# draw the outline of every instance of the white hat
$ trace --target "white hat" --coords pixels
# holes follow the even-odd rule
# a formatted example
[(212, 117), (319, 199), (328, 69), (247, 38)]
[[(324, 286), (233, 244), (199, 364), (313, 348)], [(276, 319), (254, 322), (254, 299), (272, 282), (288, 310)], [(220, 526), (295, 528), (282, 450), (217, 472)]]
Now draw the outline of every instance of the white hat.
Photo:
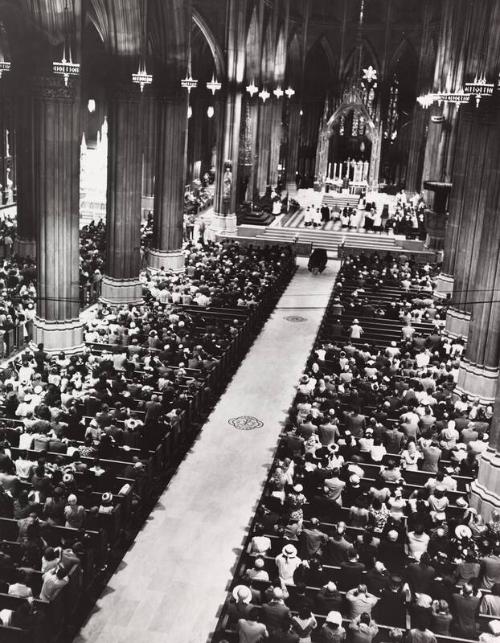
[(302, 492), (303, 490), (303, 486), (300, 484), (296, 484), (293, 488), (294, 491), (298, 493)]
[(500, 620), (491, 620), (489, 623), (489, 628), (492, 634), (496, 635), (500, 634)]
[(354, 474), (350, 476), (349, 481), (352, 485), (359, 485), (360, 481), (360, 479), (358, 475), (356, 474)]
[(359, 321), (356, 317), (353, 321), (354, 324), (359, 324)]
[(290, 544), (288, 544), (283, 547), (282, 552), (283, 555), (288, 558), (295, 558), (297, 555), (297, 550), (294, 545)]
[(458, 506), (462, 508), (464, 508), (468, 507), (468, 505), (467, 501), (463, 496), (459, 496), (455, 501), (456, 506)]
[(102, 503), (107, 504), (111, 503), (113, 499), (113, 496), (111, 492), (106, 492), (102, 494), (102, 498), (101, 499)]
[(245, 585), (238, 585), (232, 590), (232, 595), (235, 600), (240, 600), (246, 604), (250, 603), (252, 598), (252, 593), (250, 589)]
[(471, 539), (472, 535), (472, 531), (468, 526), (464, 525), (458, 525), (455, 529), (455, 534), (458, 539), (467, 538)]
[(329, 623), (335, 624), (339, 626), (342, 624), (342, 616), (340, 612), (336, 611), (330, 611), (327, 616), (326, 618), (326, 622)]

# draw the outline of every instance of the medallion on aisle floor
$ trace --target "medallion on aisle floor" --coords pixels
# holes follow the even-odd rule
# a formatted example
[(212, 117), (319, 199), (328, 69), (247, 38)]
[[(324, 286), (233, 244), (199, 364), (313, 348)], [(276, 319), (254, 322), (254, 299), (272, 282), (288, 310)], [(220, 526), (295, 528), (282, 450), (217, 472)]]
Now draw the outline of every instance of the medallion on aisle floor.
[(293, 315), (289, 316), (286, 316), (284, 319), (287, 321), (297, 323), (306, 321), (306, 318), (298, 315)]
[(263, 422), (256, 418), (252, 416), (238, 416), (240, 417), (228, 419), (228, 423), (235, 428), (241, 430), (246, 430), (244, 431), (260, 428), (263, 426)]

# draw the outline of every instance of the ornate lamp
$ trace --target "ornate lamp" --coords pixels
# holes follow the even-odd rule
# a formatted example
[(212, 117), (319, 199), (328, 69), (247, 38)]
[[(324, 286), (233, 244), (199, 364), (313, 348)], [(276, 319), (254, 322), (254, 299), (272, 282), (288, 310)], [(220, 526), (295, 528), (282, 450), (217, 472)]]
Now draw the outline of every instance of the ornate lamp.
[(250, 95), (253, 99), (254, 94), (258, 93), (258, 88), (255, 84), (253, 79), (250, 84), (247, 87), (246, 85), (246, 90)]
[(276, 97), (279, 100), (284, 94), (283, 89), (282, 91), (281, 86), (278, 86), (273, 92), (273, 93)]
[(0, 61), (0, 77), (1, 79), (4, 72), (9, 72), (11, 67), (11, 62), (9, 61)]
[(141, 52), (137, 74), (132, 74), (132, 82), (139, 85), (141, 93), (143, 92), (145, 86), (151, 84), (153, 80), (153, 76), (147, 73), (145, 60), (146, 56), (146, 41), (147, 37), (146, 33), (147, 19), (147, 5), (145, 4), (148, 0), (143, 0), (141, 7), (141, 23), (142, 28), (141, 33)]
[(260, 93), (259, 91), (259, 96), (262, 100), (264, 104), (270, 96), (270, 94), (264, 87)]
[(213, 75), (211, 81), (206, 83), (206, 87), (211, 91), (214, 96), (215, 92), (221, 89), (222, 86), (220, 82), (217, 81)]
[(188, 93), (189, 95), (191, 91), (191, 90), (197, 88), (198, 84), (198, 80), (192, 78), (191, 72), (189, 69), (188, 72), (185, 78), (181, 80), (181, 86), (186, 89), (187, 89)]
[(295, 96), (295, 91), (290, 85), (284, 92), (288, 99), (291, 99), (294, 94)]
[(152, 83), (153, 77), (152, 75), (147, 73), (145, 66), (142, 68), (140, 63), (138, 70), (138, 72), (132, 75), (132, 82), (139, 85), (141, 93), (143, 92), (144, 86)]
[[(68, 2), (66, 1), (64, 11), (64, 40), (62, 60), (53, 62), (53, 72), (54, 74), (63, 76), (65, 86), (68, 86), (70, 76), (79, 76), (80, 65), (72, 61), (71, 36), (70, 22), (68, 15)], [(10, 62), (8, 64), (10, 70)]]

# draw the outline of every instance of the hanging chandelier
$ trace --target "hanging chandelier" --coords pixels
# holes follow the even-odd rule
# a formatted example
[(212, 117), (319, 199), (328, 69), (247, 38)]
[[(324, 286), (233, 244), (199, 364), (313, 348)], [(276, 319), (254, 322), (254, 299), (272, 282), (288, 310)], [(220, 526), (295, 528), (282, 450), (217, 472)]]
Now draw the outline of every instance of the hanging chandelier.
[(279, 100), (284, 94), (283, 89), (282, 91), (281, 86), (278, 86), (273, 92), (273, 93), (276, 97)]
[(246, 90), (250, 95), (253, 99), (254, 94), (258, 93), (258, 88), (255, 84), (253, 79), (252, 81), (247, 87), (246, 85)]
[(188, 93), (189, 95), (191, 91), (191, 90), (197, 88), (198, 84), (198, 80), (192, 78), (191, 72), (189, 69), (188, 72), (185, 78), (181, 80), (181, 86), (186, 89), (187, 89)]
[(473, 96), (476, 102), (476, 107), (478, 107), (482, 98), (491, 97), (495, 87), (493, 83), (488, 83), (484, 77), (476, 77), (473, 82), (465, 83), (463, 88), (454, 92), (439, 92), (429, 93), (422, 95), (417, 98), (417, 102), (425, 109), (436, 103), (452, 103), (460, 105), (469, 102)]
[(260, 93), (259, 91), (259, 96), (262, 100), (264, 104), (270, 96), (270, 94), (264, 87)]
[(0, 61), (0, 77), (1, 79), (4, 72), (9, 72), (11, 67), (11, 62), (9, 61)]
[(294, 94), (295, 96), (295, 91), (290, 85), (284, 92), (288, 99), (291, 99)]
[(465, 83), (465, 92), (474, 97), (476, 101), (476, 106), (478, 107), (482, 98), (485, 97), (490, 97), (493, 95), (494, 87), (494, 83), (487, 83), (484, 77), (479, 78), (476, 76), (475, 80), (469, 83)]
[[(65, 86), (68, 86), (70, 76), (79, 76), (80, 65), (78, 63), (74, 63), (72, 58), (71, 37), (71, 30), (69, 18), (68, 1), (66, 0), (64, 11), (64, 40), (62, 61), (53, 61), (53, 73), (63, 77)], [(7, 63), (9, 67), (6, 71), (10, 70), (10, 63)]]
[(212, 79), (211, 81), (206, 83), (206, 87), (211, 91), (214, 96), (215, 92), (221, 89), (222, 85), (221, 83), (216, 80), (214, 75), (212, 75)]
[(152, 84), (153, 76), (147, 73), (146, 66), (146, 49), (147, 35), (146, 31), (147, 27), (147, 6), (146, 4), (147, 0), (143, 0), (141, 7), (141, 42), (140, 46), (141, 48), (139, 64), (137, 73), (132, 74), (132, 82), (139, 85), (141, 93), (143, 92), (145, 86)]
[(141, 93), (143, 92), (145, 85), (148, 85), (152, 83), (153, 77), (152, 75), (147, 73), (145, 66), (143, 67), (139, 66), (137, 73), (132, 74), (132, 82), (139, 85)]
[(181, 87), (187, 90), (189, 96), (192, 89), (196, 89), (198, 85), (198, 79), (193, 79), (192, 75), (191, 64), (191, 47), (189, 47), (188, 54), (188, 62), (187, 73), (185, 78), (181, 80)]

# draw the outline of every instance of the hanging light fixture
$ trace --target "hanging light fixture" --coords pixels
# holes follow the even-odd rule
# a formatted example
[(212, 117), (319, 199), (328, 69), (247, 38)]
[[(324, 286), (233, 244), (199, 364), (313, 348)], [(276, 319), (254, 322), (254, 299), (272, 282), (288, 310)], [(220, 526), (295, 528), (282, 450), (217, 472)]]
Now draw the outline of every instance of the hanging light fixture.
[(279, 100), (284, 94), (283, 89), (282, 91), (281, 86), (278, 86), (273, 92), (273, 93), (276, 97)]
[(288, 99), (291, 99), (294, 94), (295, 96), (295, 91), (290, 85), (284, 92)]
[(143, 0), (141, 7), (141, 42), (140, 47), (141, 49), (137, 74), (132, 74), (132, 82), (139, 85), (141, 93), (143, 92), (145, 86), (151, 84), (153, 80), (153, 76), (147, 73), (146, 66), (147, 29), (147, 6), (146, 4), (147, 0)]
[(470, 83), (465, 83), (465, 93), (475, 97), (476, 103), (476, 107), (479, 107), (480, 102), (483, 97), (490, 97), (493, 95), (494, 87), (494, 83), (487, 83), (484, 76), (479, 78), (476, 76), (475, 80)]
[(192, 75), (190, 69), (188, 69), (188, 72), (185, 78), (181, 80), (181, 86), (186, 89), (187, 89), (188, 93), (189, 95), (191, 91), (191, 90), (197, 88), (198, 84), (198, 80), (192, 78)]
[(214, 75), (212, 75), (212, 79), (211, 81), (206, 83), (206, 87), (211, 91), (214, 96), (215, 92), (221, 89), (222, 86), (221, 83), (216, 80)]
[[(72, 76), (79, 76), (80, 65), (78, 63), (74, 63), (72, 58), (71, 37), (71, 25), (69, 17), (68, 0), (66, 0), (64, 11), (64, 40), (62, 61), (53, 61), (53, 72), (54, 74), (63, 76), (65, 86), (68, 87), (69, 77)], [(10, 62), (8, 64), (10, 70)]]
[(4, 72), (9, 72), (11, 67), (11, 62), (9, 61), (0, 61), (0, 77), (1, 79)]
[(246, 85), (246, 90), (250, 95), (253, 99), (254, 94), (258, 93), (258, 88), (255, 84), (253, 79), (252, 81), (247, 87)]
[(262, 100), (264, 104), (270, 96), (270, 94), (264, 87), (260, 93), (259, 91), (259, 96)]
[(213, 106), (209, 106), (207, 109), (207, 117), (211, 119), (214, 115), (214, 108)]

